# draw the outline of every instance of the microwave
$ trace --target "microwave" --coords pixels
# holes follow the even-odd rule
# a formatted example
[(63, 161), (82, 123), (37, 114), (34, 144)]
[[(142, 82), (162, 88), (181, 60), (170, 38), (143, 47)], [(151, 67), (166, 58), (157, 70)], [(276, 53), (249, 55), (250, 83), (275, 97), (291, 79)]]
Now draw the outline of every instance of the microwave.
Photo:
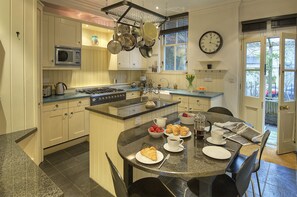
[(80, 66), (81, 64), (81, 49), (79, 48), (74, 48), (57, 46), (55, 48), (55, 64), (58, 65), (63, 65), (76, 66)]

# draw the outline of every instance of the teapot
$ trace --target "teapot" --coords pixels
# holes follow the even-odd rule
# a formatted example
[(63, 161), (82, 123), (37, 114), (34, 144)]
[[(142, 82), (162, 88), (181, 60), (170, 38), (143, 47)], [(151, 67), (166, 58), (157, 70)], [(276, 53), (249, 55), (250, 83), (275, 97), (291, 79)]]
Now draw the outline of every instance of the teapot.
[(67, 88), (66, 84), (62, 82), (58, 82), (55, 86), (55, 91), (56, 95), (64, 95), (64, 90), (68, 89)]
[(155, 118), (154, 117), (153, 122), (160, 127), (164, 128), (166, 126), (166, 122), (167, 118), (157, 117), (159, 118)]
[(195, 115), (194, 122), (194, 135), (196, 139), (203, 139), (204, 137), (205, 128), (206, 122), (208, 122), (210, 126), (209, 128), (209, 132), (211, 131), (212, 127), (212, 125), (210, 121), (207, 121), (205, 115), (201, 114), (203, 113), (199, 113)]

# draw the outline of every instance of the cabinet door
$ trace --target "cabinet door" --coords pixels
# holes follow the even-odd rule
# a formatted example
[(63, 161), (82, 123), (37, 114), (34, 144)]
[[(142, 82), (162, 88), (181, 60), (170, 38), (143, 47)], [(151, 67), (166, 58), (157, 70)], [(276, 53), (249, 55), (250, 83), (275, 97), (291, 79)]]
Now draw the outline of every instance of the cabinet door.
[(209, 109), (210, 103), (210, 99), (197, 97), (190, 97), (189, 100), (189, 110), (192, 111), (207, 111), (208, 107)]
[(129, 70), (131, 69), (130, 64), (130, 54), (129, 54), (130, 52), (125, 51), (121, 51), (117, 56), (117, 67), (118, 69)]
[(58, 110), (45, 111), (44, 110), (42, 119), (43, 143), (43, 148), (45, 148), (64, 142), (69, 139), (68, 138), (68, 110), (66, 109), (56, 109)]
[(82, 107), (75, 107), (69, 108), (69, 140), (71, 140), (88, 134), (88, 130), (86, 130), (87, 120), (86, 121), (87, 111), (85, 111), (85, 106), (80, 106)]
[(175, 101), (180, 101), (182, 102), (177, 105), (180, 107), (188, 107), (188, 97), (187, 96), (173, 95), (173, 98), (171, 98)]
[(54, 67), (54, 59), (55, 47), (54, 34), (55, 18), (54, 16), (46, 15), (44, 15), (43, 18), (43, 36), (42, 34), (43, 46), (42, 50), (43, 54), (42, 61), (42, 66), (45, 67)]
[(81, 47), (81, 23), (79, 22), (66, 19), (57, 17), (55, 17), (55, 44), (57, 45), (73, 47)]

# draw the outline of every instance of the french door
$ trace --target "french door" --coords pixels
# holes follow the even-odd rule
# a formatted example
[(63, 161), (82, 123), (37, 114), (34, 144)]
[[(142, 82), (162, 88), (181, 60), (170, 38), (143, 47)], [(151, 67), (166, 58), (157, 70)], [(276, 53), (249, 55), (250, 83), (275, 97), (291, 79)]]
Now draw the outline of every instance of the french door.
[[(282, 33), (281, 32), (279, 46), (279, 80), (278, 103), (278, 128), (277, 153), (280, 154), (291, 152), (297, 150), (296, 141), (296, 73), (296, 52), (297, 54), (296, 45), (296, 34)], [(253, 38), (246, 38), (243, 43), (244, 44), (243, 51), (243, 59), (244, 65), (242, 101), (243, 119), (254, 126), (258, 131), (263, 132), (264, 130), (265, 87), (266, 41), (266, 37)]]
[(277, 153), (280, 154), (291, 152), (296, 150), (296, 34), (282, 33), (280, 39), (280, 70), (279, 85), (280, 89), (279, 94), (278, 122), (279, 129), (277, 145)]
[(265, 43), (266, 37), (262, 37), (260, 38), (255, 38), (245, 39), (244, 42), (243, 52), (244, 56), (243, 60), (244, 64), (243, 94), (243, 103), (242, 107), (243, 113), (243, 118), (246, 122), (251, 124), (258, 130), (262, 132), (264, 124), (264, 88), (265, 78), (264, 74), (265, 56)]

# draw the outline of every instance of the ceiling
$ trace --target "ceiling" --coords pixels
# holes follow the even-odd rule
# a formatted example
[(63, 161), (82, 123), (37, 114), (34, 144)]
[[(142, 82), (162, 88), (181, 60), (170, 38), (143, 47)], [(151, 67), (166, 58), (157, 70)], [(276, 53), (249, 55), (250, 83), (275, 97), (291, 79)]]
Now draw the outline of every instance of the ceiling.
[[(72, 14), (78, 19), (82, 19), (81, 16), (87, 18), (96, 19), (96, 21), (105, 20), (103, 26), (113, 26), (111, 19), (101, 11), (101, 8), (121, 1), (117, 0), (42, 0), (43, 3), (45, 3), (46, 7), (52, 9), (59, 9), (63, 10), (64, 14), (68, 16)], [(216, 6), (232, 2), (237, 2), (242, 0), (148, 0), (129, 0), (133, 3), (159, 13), (163, 15), (168, 16), (177, 14), (193, 10), (201, 9), (213, 6)], [(109, 20), (110, 24), (107, 24)], [(52, 11), (48, 10), (44, 9), (47, 11)], [(64, 13), (67, 12), (67, 14)]]

